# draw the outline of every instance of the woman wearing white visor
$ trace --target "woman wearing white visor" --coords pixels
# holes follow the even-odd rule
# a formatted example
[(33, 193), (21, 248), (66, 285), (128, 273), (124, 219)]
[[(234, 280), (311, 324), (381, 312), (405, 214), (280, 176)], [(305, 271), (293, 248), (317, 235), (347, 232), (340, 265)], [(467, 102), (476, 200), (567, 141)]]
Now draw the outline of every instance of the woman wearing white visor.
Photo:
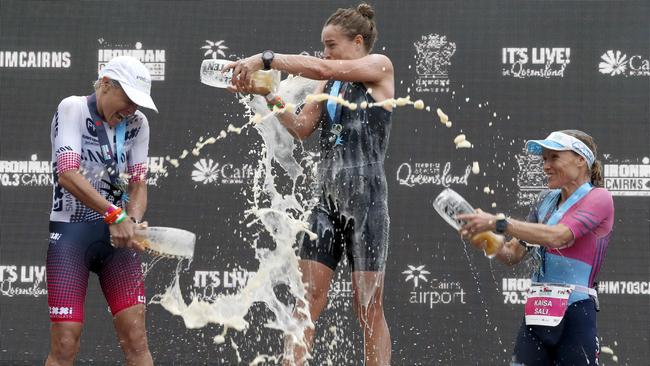
[[(541, 192), (526, 221), (513, 220), (502, 214), (494, 215), (478, 210), (475, 214), (459, 215), (466, 223), (461, 229), (461, 235), (465, 238), (471, 238), (474, 234), (489, 230), (512, 237), (496, 254), (497, 259), (510, 265), (518, 264), (529, 252), (535, 262), (531, 287), (528, 292), (524, 319), (517, 336), (512, 365), (596, 365), (599, 349), (596, 325), (596, 313), (598, 306), (595, 279), (602, 265), (611, 236), (614, 219), (614, 208), (611, 193), (603, 188), (602, 165), (596, 158), (596, 145), (590, 136), (579, 130), (554, 131), (545, 140), (532, 140), (525, 143), (528, 153), (542, 156), (549, 189)], [(471, 242), (482, 249), (483, 243)], [(531, 246), (527, 243), (534, 243), (539, 246)]]
[(143, 106), (157, 111), (150, 96), (151, 78), (147, 68), (134, 57), (122, 56), (112, 59), (99, 73), (99, 77), (94, 84), (95, 93), (88, 96), (70, 96), (61, 101), (53, 118), (51, 126), (53, 173), (53, 196), (49, 227), (50, 238), (46, 262), (49, 313), (51, 321), (51, 346), (46, 365), (72, 365), (79, 349), (84, 317), (84, 303), (90, 271), (96, 273), (113, 317), (114, 326), (128, 365), (152, 365), (152, 358), (148, 348), (145, 327), (145, 299), (143, 278), (137, 243), (133, 237), (135, 225), (143, 218), (147, 203), (146, 177), (149, 137), (149, 124), (144, 114), (136, 109)]

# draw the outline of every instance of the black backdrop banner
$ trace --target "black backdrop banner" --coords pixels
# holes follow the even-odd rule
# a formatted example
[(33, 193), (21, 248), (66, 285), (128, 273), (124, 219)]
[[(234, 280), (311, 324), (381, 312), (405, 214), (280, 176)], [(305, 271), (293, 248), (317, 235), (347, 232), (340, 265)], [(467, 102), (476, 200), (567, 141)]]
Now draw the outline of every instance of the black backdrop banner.
[[(602, 364), (643, 365), (650, 359), (650, 147), (650, 4), (646, 1), (406, 1), (374, 1), (380, 35), (374, 51), (388, 55), (395, 66), (396, 95), (422, 99), (432, 111), (398, 108), (393, 117), (393, 128), (386, 164), (391, 218), (390, 251), (386, 272), (385, 310), (391, 332), (394, 365), (503, 365), (509, 362), (517, 329), (521, 321), (528, 268), (503, 266), (466, 247), (455, 232), (432, 210), (432, 199), (445, 187), (452, 187), (476, 207), (524, 218), (534, 197), (545, 185), (540, 162), (524, 154), (524, 141), (544, 137), (553, 130), (574, 128), (586, 131), (596, 139), (608, 189), (614, 194), (616, 217), (614, 233), (599, 279), (601, 310), (598, 317)], [(211, 298), (240, 290), (259, 265), (246, 238), (244, 211), (258, 157), (248, 151), (259, 148), (262, 140), (253, 128), (205, 147), (201, 155), (188, 157), (176, 168), (168, 159), (193, 146), (200, 136), (215, 136), (229, 125), (244, 125), (244, 109), (232, 94), (199, 83), (199, 66), (204, 58), (236, 58), (270, 49), (283, 53), (321, 54), (320, 33), (325, 19), (339, 7), (355, 6), (355, 2), (329, 1), (64, 1), (2, 1), (0, 10), (0, 364), (40, 364), (49, 350), (49, 324), (45, 270), (51, 190), (49, 124), (59, 101), (70, 95), (88, 95), (99, 68), (117, 54), (134, 54), (150, 69), (153, 80), (152, 95), (161, 113), (146, 112), (151, 126), (148, 221), (160, 226), (180, 227), (197, 232), (196, 258), (180, 274), (182, 289)], [(262, 304), (249, 309), (250, 330), (230, 335), (239, 348), (212, 340), (223, 331), (219, 324), (192, 330), (157, 304), (149, 304), (147, 318), (150, 347), (157, 365), (247, 365), (259, 354), (282, 354), (282, 335), (263, 327), (269, 313)], [(350, 271), (342, 267), (331, 286), (329, 307), (319, 321), (313, 364), (356, 365), (363, 363), (362, 338), (351, 305)], [(121, 364), (122, 357), (98, 282), (92, 279), (88, 292), (79, 364)], [(177, 263), (167, 259), (153, 266), (151, 257), (143, 256), (148, 298), (163, 291), (172, 279)], [(466, 133), (474, 148), (457, 150), (452, 141), (458, 133)], [(446, 111), (453, 123), (450, 129), (438, 122), (436, 107)], [(472, 162), (479, 162), (481, 173), (471, 174)], [(313, 137), (304, 148), (316, 152)], [(332, 332), (345, 341), (332, 343)]]

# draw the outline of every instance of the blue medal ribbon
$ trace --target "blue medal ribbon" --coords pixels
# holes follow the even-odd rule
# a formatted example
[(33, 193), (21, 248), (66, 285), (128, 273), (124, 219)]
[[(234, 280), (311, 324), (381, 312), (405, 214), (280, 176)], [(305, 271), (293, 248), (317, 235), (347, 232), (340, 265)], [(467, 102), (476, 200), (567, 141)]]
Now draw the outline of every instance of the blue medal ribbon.
[[(587, 182), (582, 185), (564, 202), (557, 209), (551, 216), (545, 224), (550, 225), (555, 225), (559, 222), (569, 209), (588, 194), (593, 188), (590, 182)], [(559, 189), (546, 197), (542, 203), (538, 212), (538, 216), (543, 218), (547, 216), (553, 208), (557, 201), (556, 201), (561, 192)], [(545, 260), (546, 254), (546, 247), (540, 246), (536, 254), (540, 263), (538, 270), (535, 274), (536, 280), (538, 280), (540, 276), (544, 275)]]
[[(336, 101), (329, 99), (328, 98), (327, 105), (327, 110), (330, 117), (330, 122), (334, 123), (336, 116), (337, 105)], [(337, 80), (335, 80), (332, 85), (329, 95), (333, 97), (338, 97), (340, 91), (341, 85), (341, 81)]]
[(102, 154), (101, 154), (104, 164), (107, 166), (112, 190), (116, 189), (120, 192), (114, 192), (114, 196), (120, 198), (124, 204), (129, 201), (125, 181), (119, 176), (126, 161), (119, 162), (124, 148), (126, 136), (126, 130), (127, 118), (123, 119), (116, 127), (115, 142), (115, 155), (113, 153), (103, 120), (99, 115), (96, 102), (96, 95), (93, 94), (87, 98), (87, 104), (96, 129), (98, 140)]

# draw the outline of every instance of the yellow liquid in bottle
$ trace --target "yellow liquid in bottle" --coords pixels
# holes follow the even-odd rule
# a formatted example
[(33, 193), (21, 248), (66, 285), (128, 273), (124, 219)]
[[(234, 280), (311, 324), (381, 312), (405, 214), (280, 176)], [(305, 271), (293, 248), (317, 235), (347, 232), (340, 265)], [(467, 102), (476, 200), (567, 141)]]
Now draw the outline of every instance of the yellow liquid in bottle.
[(256, 88), (261, 88), (265, 89), (268, 93), (277, 91), (277, 87), (279, 82), (279, 72), (272, 70), (260, 70), (253, 73), (251, 78)]
[(496, 234), (490, 231), (486, 231), (475, 235), (470, 239), (474, 245), (483, 243), (485, 247), (484, 248), (485, 255), (489, 258), (493, 258), (500, 249), (504, 241), (504, 237)]

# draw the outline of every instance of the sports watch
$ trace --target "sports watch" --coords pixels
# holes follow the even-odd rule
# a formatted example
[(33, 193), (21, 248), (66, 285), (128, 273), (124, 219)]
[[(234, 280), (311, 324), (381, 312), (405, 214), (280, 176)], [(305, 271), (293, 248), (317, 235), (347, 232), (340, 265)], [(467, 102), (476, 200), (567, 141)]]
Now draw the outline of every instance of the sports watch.
[(509, 223), (506, 217), (503, 213), (496, 214), (495, 231), (498, 234), (504, 234), (506, 231), (509, 224)]
[(270, 70), (271, 68), (271, 64), (274, 58), (274, 52), (270, 50), (265, 50), (267, 51), (262, 52), (262, 59), (264, 67), (264, 70)]

